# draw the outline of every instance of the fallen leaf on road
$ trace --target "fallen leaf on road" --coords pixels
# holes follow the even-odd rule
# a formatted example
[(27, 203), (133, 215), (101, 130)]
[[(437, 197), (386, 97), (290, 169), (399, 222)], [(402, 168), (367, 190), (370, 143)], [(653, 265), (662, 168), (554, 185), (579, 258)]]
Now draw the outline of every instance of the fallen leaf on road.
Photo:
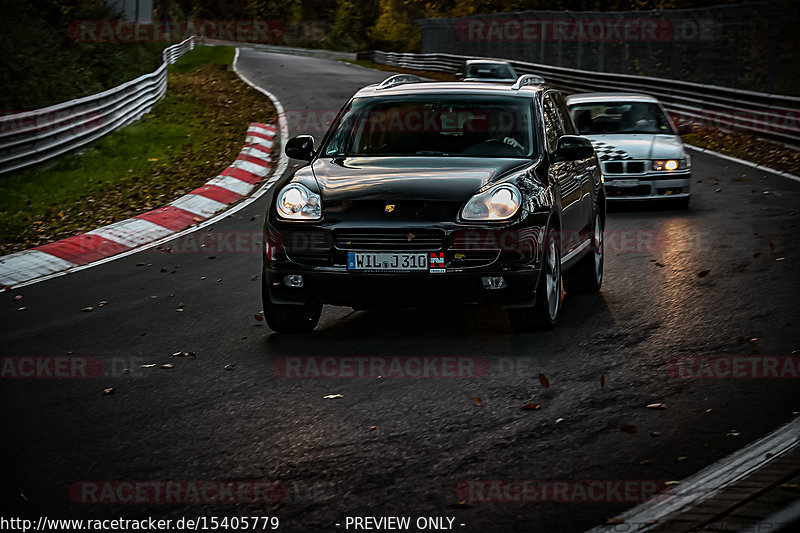
[(107, 301), (103, 300), (98, 303), (98, 306), (101, 307), (107, 305), (108, 303)]
[(379, 428), (376, 426), (370, 426), (369, 431), (372, 432), (377, 430)]
[(644, 460), (643, 460), (638, 464), (645, 466), (643, 465), (648, 465), (652, 464), (652, 461), (648, 459)]
[(601, 375), (600, 380), (600, 386), (602, 389), (605, 385), (606, 379), (604, 375)]
[(654, 264), (658, 267), (663, 268), (665, 267), (665, 264), (658, 262), (657, 262)]
[(109, 388), (104, 389), (103, 394), (106, 395), (110, 395), (114, 394), (115, 390), (113, 387), (109, 387)]
[(480, 405), (481, 405), (483, 401), (481, 397), (474, 397), (473, 400), (474, 404), (479, 406)]
[(713, 412), (713, 409), (711, 408), (707, 408), (709, 409), (706, 409), (705, 413), (709, 413)]
[(449, 507), (454, 509), (461, 508), (471, 508), (472, 506), (468, 503), (465, 501), (458, 501), (460, 502), (451, 503)]
[(27, 307), (23, 306), (24, 307), (20, 307), (16, 310), (19, 311), (26, 311), (27, 309)]
[(140, 368), (151, 368), (156, 366), (156, 364), (143, 364), (145, 365), (140, 365)]
[(82, 312), (89, 312), (93, 311), (93, 307), (92, 306), (88, 306), (84, 308), (83, 307)]
[(759, 258), (761, 256), (761, 252), (757, 252), (753, 254), (753, 258)]
[(686, 456), (679, 456), (677, 459), (678, 462), (682, 462), (687, 460), (689, 458)]
[(774, 252), (775, 248), (775, 244), (773, 242), (769, 242), (770, 251), (773, 252)]
[(322, 399), (337, 399), (345, 397), (341, 394), (330, 394), (322, 397), (324, 398)]
[(705, 269), (705, 270), (698, 272), (697, 277), (701, 278), (705, 277), (710, 273), (711, 269)]
[(18, 301), (22, 299), (24, 297), (21, 295), (16, 295), (14, 298), (15, 301)]
[(796, 491), (799, 489), (798, 484), (794, 483), (785, 483), (780, 485), (779, 484), (779, 488), (786, 490), (791, 490)]
[(623, 519), (616, 517), (606, 517), (605, 520), (605, 525), (616, 525), (623, 524), (625, 523), (624, 519)]
[(527, 403), (521, 407), (521, 410), (537, 410), (541, 409), (539, 404)]
[(174, 368), (174, 366), (173, 364), (165, 363), (166, 364), (162, 364), (161, 367), (163, 369), (170, 369)]
[(235, 367), (235, 363), (233, 363), (225, 365), (224, 370), (232, 371)]
[(638, 431), (637, 426), (633, 425), (624, 425), (619, 429), (624, 432), (633, 435), (637, 433)]
[(785, 259), (785, 257), (779, 257), (774, 260), (776, 261), (784, 261)]
[(648, 409), (652, 409), (661, 410), (666, 409), (666, 404), (662, 403), (651, 403), (653, 404), (649, 404), (646, 406)]
[(652, 431), (651, 433), (650, 431), (650, 436), (653, 437), (657, 437), (661, 435), (661, 433), (656, 431)]
[(264, 319), (262, 314), (261, 313), (258, 313), (254, 314), (254, 319), (257, 321), (263, 321)]
[(667, 486), (672, 486), (681, 484), (681, 481), (668, 481), (664, 484)]
[(547, 378), (544, 374), (540, 373), (539, 376), (539, 380), (541, 385), (545, 388), (549, 388), (550, 386), (549, 380)]
[(740, 434), (740, 433), (734, 430), (732, 430), (725, 435), (728, 436), (739, 436)]

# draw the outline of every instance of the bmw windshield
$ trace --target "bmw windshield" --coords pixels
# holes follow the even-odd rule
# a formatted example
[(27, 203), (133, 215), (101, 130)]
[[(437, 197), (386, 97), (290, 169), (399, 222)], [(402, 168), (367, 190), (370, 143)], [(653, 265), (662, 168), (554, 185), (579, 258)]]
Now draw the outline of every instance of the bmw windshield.
[(342, 113), (320, 153), (325, 157), (384, 156), (535, 157), (531, 104), (529, 100), (516, 97), (441, 95), (422, 94), (410, 96), (391, 96), (354, 99)]
[(604, 134), (675, 134), (663, 110), (656, 102), (629, 102), (611, 101), (609, 102), (591, 102), (574, 104), (569, 107), (573, 120), (581, 135)]

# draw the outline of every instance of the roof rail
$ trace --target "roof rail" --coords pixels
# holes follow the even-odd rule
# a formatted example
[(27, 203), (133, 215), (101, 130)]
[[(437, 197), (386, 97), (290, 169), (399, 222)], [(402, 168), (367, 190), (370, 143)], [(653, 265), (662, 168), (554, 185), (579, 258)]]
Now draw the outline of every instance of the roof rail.
[(530, 85), (537, 85), (544, 84), (545, 80), (541, 76), (530, 74), (524, 74), (519, 77), (512, 87), (513, 90), (518, 90), (522, 87)]
[(397, 74), (386, 79), (378, 85), (377, 89), (384, 89), (392, 87), (398, 85), (409, 83), (418, 83), (423, 80), (419, 77), (414, 75), (406, 74)]

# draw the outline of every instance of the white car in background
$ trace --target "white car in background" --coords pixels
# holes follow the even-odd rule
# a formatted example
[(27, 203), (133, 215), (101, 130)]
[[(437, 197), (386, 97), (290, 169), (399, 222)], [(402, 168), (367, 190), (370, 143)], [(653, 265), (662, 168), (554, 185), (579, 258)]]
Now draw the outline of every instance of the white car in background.
[(517, 81), (518, 75), (512, 66), (506, 61), (483, 59), (476, 59), (474, 60), (467, 60), (460, 71), (455, 74), (456, 78), (461, 81), (504, 83), (513, 83)]
[(691, 177), (691, 160), (679, 136), (691, 131), (688, 125), (677, 128), (658, 100), (650, 96), (639, 94), (605, 93), (589, 93), (570, 96), (566, 101), (576, 127), (581, 135), (591, 140), (601, 164), (605, 182), (605, 188), (608, 201), (621, 200), (645, 200), (668, 199), (685, 208), (689, 205)]

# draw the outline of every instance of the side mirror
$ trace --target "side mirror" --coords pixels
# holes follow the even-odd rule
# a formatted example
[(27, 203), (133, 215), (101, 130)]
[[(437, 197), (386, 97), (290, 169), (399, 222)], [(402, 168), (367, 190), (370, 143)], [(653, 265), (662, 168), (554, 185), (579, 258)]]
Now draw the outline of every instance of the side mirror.
[(680, 135), (684, 135), (692, 133), (692, 128), (691, 124), (683, 123), (685, 124), (680, 124), (678, 127), (678, 134)]
[(584, 137), (572, 135), (564, 135), (558, 139), (557, 148), (554, 155), (555, 162), (564, 161), (570, 161), (581, 160), (591, 158), (594, 154), (594, 149), (590, 141)]
[(463, 80), (464, 76), (464, 73), (460, 71), (454, 73), (455, 78), (458, 80)]
[(314, 138), (310, 135), (299, 135), (288, 140), (285, 149), (285, 154), (291, 158), (300, 160), (311, 161), (315, 155), (314, 146)]

